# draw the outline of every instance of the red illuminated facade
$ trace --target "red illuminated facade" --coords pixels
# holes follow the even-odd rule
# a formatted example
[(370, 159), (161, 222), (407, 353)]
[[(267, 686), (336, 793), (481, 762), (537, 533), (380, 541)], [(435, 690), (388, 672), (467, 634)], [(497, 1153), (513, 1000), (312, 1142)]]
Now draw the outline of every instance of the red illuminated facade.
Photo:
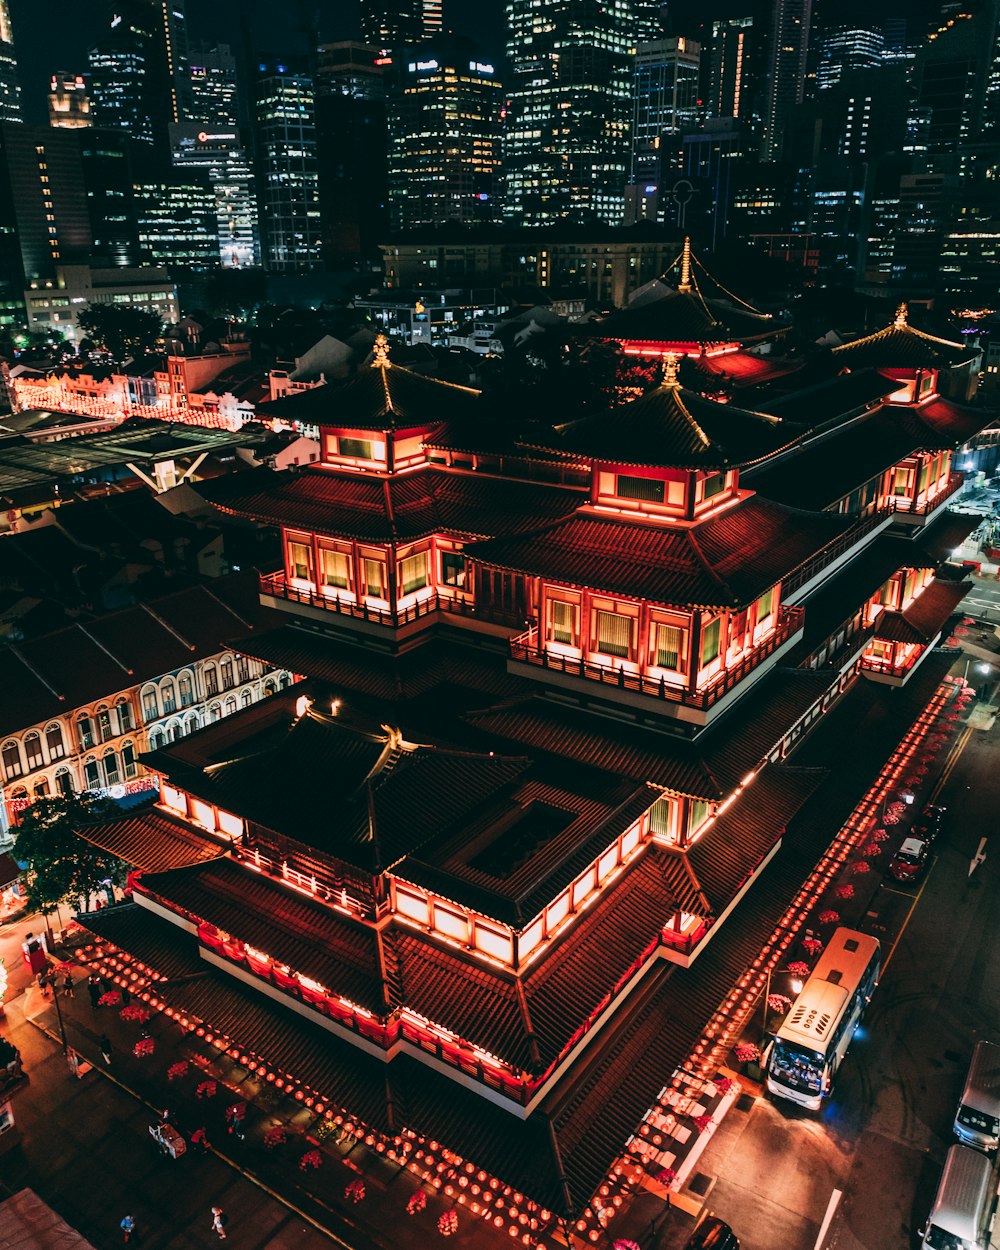
[[(322, 461), (299, 471), (256, 470), (212, 484), (217, 507), (282, 531), (284, 566), (261, 577), (261, 600), (286, 614), (287, 625), (235, 645), (248, 655), (309, 676), (292, 690), (148, 757), (161, 778), (160, 805), (146, 817), (149, 847), (196, 834), (203, 852), (185, 867), (156, 871), (133, 850), (135, 901), (165, 955), (213, 968), (210, 988), (165, 987), (170, 1008), (263, 1057), (269, 1035), (291, 1077), (377, 1134), (431, 1137), (517, 1187), (548, 1211), (579, 1212), (668, 1073), (626, 1062), (629, 1036), (655, 1010), (677, 1061), (742, 966), (740, 923), (752, 927), (754, 889), (783, 860), (786, 835), (826, 774), (786, 762), (822, 718), (872, 681), (906, 685), (931, 654), (966, 585), (937, 575), (954, 478), (950, 456), (987, 418), (938, 394), (951, 363), (854, 366), (847, 354), (819, 385), (726, 405), (680, 384), (673, 339), (657, 387), (610, 415), (538, 425), (483, 415), (477, 393), (423, 378), (391, 363), (382, 344), (353, 378), (274, 401), (272, 415), (321, 427)], [(107, 826), (87, 836), (121, 851), (127, 833)], [(291, 1056), (280, 1020), (299, 1022), (304, 1040)]]

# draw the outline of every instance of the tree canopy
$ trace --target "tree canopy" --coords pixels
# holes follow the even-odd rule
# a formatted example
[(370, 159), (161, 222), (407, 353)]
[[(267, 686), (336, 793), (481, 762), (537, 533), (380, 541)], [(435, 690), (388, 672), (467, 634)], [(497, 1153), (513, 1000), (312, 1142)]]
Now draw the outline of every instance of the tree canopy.
[(135, 357), (152, 350), (163, 333), (163, 323), (157, 314), (148, 310), (125, 304), (93, 304), (79, 314), (77, 319), (79, 326), (96, 346), (107, 351), (117, 363), (131, 357)]
[(93, 846), (77, 834), (76, 830), (89, 822), (114, 816), (120, 810), (108, 799), (77, 795), (39, 798), (24, 812), (15, 836), (14, 855), (20, 862), (29, 864), (27, 883), (28, 906), (44, 915), (51, 914), (63, 900), (81, 896), (85, 898), (105, 887), (108, 881), (118, 884), (124, 883), (127, 867), (123, 861)]

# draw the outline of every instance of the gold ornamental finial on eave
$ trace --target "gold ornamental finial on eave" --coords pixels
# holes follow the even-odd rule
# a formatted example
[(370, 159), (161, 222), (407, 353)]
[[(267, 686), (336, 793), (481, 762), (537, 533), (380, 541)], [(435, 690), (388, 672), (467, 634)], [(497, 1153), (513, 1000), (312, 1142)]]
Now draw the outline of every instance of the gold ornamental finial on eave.
[(386, 367), (390, 365), (388, 340), (385, 334), (379, 333), (376, 338), (373, 346), (372, 367), (375, 368)]
[(691, 289), (691, 242), (689, 236), (685, 236), (680, 261), (680, 278), (678, 290), (682, 292), (689, 292)]
[(662, 386), (677, 387), (680, 385), (678, 374), (679, 362), (679, 357), (677, 353), (673, 352), (666, 352), (662, 359), (663, 372), (662, 381)]
[(908, 323), (908, 306), (906, 301), (901, 301), (897, 308), (894, 320), (894, 326), (897, 328), (905, 327)]

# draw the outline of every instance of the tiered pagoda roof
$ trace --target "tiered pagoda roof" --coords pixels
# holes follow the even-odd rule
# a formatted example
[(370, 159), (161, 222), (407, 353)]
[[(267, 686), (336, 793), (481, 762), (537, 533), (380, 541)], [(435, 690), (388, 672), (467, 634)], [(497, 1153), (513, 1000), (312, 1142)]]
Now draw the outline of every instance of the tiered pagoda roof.
[(471, 544), (467, 553), (482, 564), (513, 571), (522, 571), (573, 585), (661, 603), (700, 607), (738, 607), (749, 603), (782, 578), (807, 563), (854, 524), (850, 517), (793, 510), (755, 495), (689, 528), (669, 530), (655, 524), (604, 517), (584, 510), (545, 529)]
[(608, 413), (587, 418), (562, 429), (561, 436), (542, 443), (547, 451), (560, 450), (619, 464), (682, 468), (717, 469), (754, 463), (792, 444), (802, 432), (802, 428), (774, 417), (712, 400), (682, 386), (677, 377), (677, 357), (668, 353), (664, 363), (664, 376), (660, 385), (644, 395)]
[(441, 466), (427, 465), (407, 473), (386, 477), (313, 467), (278, 472), (265, 468), (220, 479), (201, 490), (205, 497), (223, 511), (274, 525), (307, 530), (325, 535), (371, 541), (409, 540), (440, 532), (469, 538), (520, 532), (571, 513), (581, 503), (581, 489), (492, 476), (455, 473)]
[(852, 367), (899, 368), (948, 367), (971, 358), (973, 354), (965, 344), (933, 335), (917, 329), (909, 324), (907, 305), (903, 303), (899, 306), (893, 323), (871, 334), (832, 349), (832, 357), (838, 364)]
[(475, 417), (481, 411), (480, 393), (475, 389), (427, 377), (390, 361), (384, 336), (379, 336), (370, 362), (359, 366), (351, 376), (257, 405), (258, 414), (292, 423), (383, 431), (418, 427), (439, 421)]
[(928, 585), (914, 602), (900, 611), (891, 610), (880, 613), (875, 623), (875, 637), (885, 641), (911, 643), (923, 647), (937, 638), (943, 628), (971, 587), (971, 582), (936, 579)]

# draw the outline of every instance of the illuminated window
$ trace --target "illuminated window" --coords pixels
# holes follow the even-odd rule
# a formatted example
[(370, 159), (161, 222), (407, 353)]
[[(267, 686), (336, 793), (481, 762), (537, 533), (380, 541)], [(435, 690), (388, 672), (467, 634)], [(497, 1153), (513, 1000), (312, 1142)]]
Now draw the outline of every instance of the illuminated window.
[(134, 728), (131, 710), (131, 707), (126, 698), (122, 697), (116, 704), (116, 709), (119, 733), (128, 732)]
[(632, 628), (632, 619), (612, 612), (597, 611), (597, 630), (596, 649), (599, 653), (628, 659), (631, 652)]
[(33, 731), (25, 736), (24, 745), (26, 761), (29, 769), (34, 769), (43, 766), (43, 756), (40, 735)]
[(61, 727), (58, 723), (53, 723), (47, 727), (45, 732), (47, 749), (51, 759), (60, 758), (65, 755), (65, 747)]
[(721, 618), (717, 618), (704, 629), (701, 651), (701, 665), (707, 665), (716, 659), (720, 653), (721, 625)]
[(663, 624), (654, 625), (655, 633), (654, 662), (657, 667), (679, 672), (683, 669), (685, 642), (685, 631), (680, 628)]
[(404, 595), (412, 593), (428, 585), (427, 566), (427, 553), (418, 553), (401, 561), (400, 567), (401, 590)]
[(294, 578), (308, 581), (312, 581), (312, 551), (308, 545), (298, 542), (289, 542), (289, 562), (291, 574)]
[(0, 753), (6, 775), (8, 779), (19, 777), (23, 771), (18, 745), (14, 740), (4, 743)]
[(617, 479), (616, 493), (618, 497), (630, 499), (663, 503), (665, 496), (665, 481), (656, 479), (619, 475)]
[(770, 620), (773, 615), (774, 607), (775, 591), (773, 587), (758, 599), (757, 623), (758, 627)]
[(458, 588), (464, 588), (466, 581), (466, 561), (464, 556), (457, 552), (442, 552), (441, 557), (441, 570), (442, 584)]
[(550, 600), (549, 605), (549, 637), (551, 641), (567, 645), (576, 645), (577, 637), (577, 605), (557, 600)]
[(703, 484), (703, 498), (707, 500), (716, 496), (721, 493), (725, 488), (725, 475), (721, 473), (716, 473), (705, 477)]
[(349, 588), (349, 560), (347, 555), (342, 553), (323, 549), (320, 554), (323, 584), (330, 587), (345, 589)]
[(699, 828), (709, 816), (710, 812), (710, 804), (706, 801), (698, 799), (692, 801), (690, 811), (689, 828), (689, 832), (693, 832)]
[(373, 443), (369, 440), (365, 440), (353, 438), (340, 437), (338, 441), (339, 452), (343, 456), (366, 460), (373, 460)]

